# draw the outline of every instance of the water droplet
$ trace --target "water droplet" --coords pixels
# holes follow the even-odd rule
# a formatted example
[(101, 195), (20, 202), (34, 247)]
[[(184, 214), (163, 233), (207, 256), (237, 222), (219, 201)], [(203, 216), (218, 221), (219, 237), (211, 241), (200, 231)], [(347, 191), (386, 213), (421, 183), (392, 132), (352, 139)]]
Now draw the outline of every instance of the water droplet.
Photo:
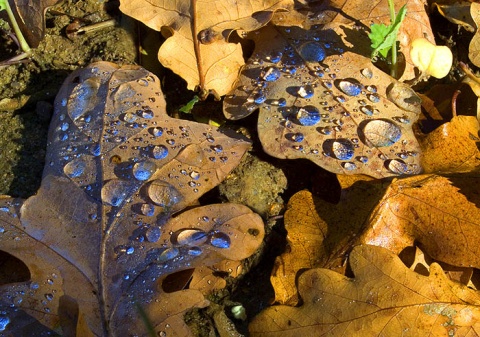
[(149, 83), (148, 82), (147, 80), (142, 78), (143, 79), (138, 79), (137, 82), (140, 86), (147, 87)]
[(397, 159), (390, 159), (392, 160), (387, 160), (385, 163), (386, 168), (389, 170), (393, 173), (401, 175), (402, 174), (407, 174), (408, 172), (408, 166), (403, 160)]
[(369, 105), (364, 105), (366, 106), (361, 106), (360, 109), (361, 112), (369, 116), (373, 115), (373, 107)]
[(297, 113), (296, 117), (300, 124), (306, 126), (312, 126), (320, 122), (321, 118), (319, 111), (316, 107), (308, 105), (300, 108), (299, 109)]
[(368, 92), (373, 93), (377, 93), (377, 87), (374, 85), (368, 85), (366, 88)]
[(188, 249), (187, 253), (192, 256), (198, 256), (202, 254), (202, 249), (199, 247), (192, 247)]
[(100, 156), (101, 152), (101, 148), (100, 144), (94, 144), (90, 150), (90, 152), (92, 155), (97, 157)]
[(253, 102), (256, 104), (263, 104), (261, 103), (265, 102), (266, 98), (265, 93), (264, 95), (263, 91), (258, 91), (260, 92), (255, 93), (253, 97)]
[(10, 318), (6, 316), (0, 315), (0, 331), (4, 331), (9, 323), (10, 323)]
[(298, 51), (300, 55), (305, 61), (310, 62), (320, 62), (324, 60), (326, 56), (326, 52), (322, 45), (316, 42), (311, 41), (303, 44), (298, 48)]
[(340, 95), (338, 96), (337, 97), (336, 95), (335, 100), (340, 103), (344, 103), (346, 100), (344, 96)]
[(372, 147), (382, 147), (389, 146), (397, 142), (401, 138), (402, 134), (401, 129), (397, 125), (392, 122), (388, 120), (382, 119), (373, 119), (365, 122), (360, 125), (359, 135), (361, 136), (362, 140), (367, 146)]
[(130, 193), (132, 192), (133, 188), (132, 182), (117, 179), (113, 179), (108, 181), (102, 186), (101, 193), (101, 198), (103, 202), (109, 205), (114, 206), (120, 206)]
[(172, 259), (178, 256), (179, 252), (178, 248), (174, 247), (173, 247), (165, 249), (161, 252), (157, 259), (160, 262), (164, 262)]
[(218, 145), (211, 146), (212, 150), (213, 150), (217, 153), (219, 153), (223, 152), (223, 148), (222, 146), (218, 144)]
[(158, 137), (162, 136), (163, 132), (163, 129), (160, 127), (154, 127), (149, 130), (149, 131), (154, 137)]
[(342, 166), (345, 170), (349, 171), (357, 169), (357, 167), (355, 163), (351, 162), (344, 162), (343, 161)]
[(295, 142), (301, 142), (304, 140), (304, 136), (303, 133), (296, 133), (292, 134), (289, 134), (286, 136), (287, 138), (288, 139)]
[(140, 114), (142, 118), (148, 119), (152, 119), (154, 116), (154, 112), (150, 109), (144, 109), (146, 110), (141, 110)]
[(416, 113), (420, 113), (420, 109), (422, 100), (415, 92), (411, 87), (403, 83), (397, 83), (388, 88), (387, 89), (387, 98), (400, 108), (404, 110)]
[(86, 166), (86, 164), (84, 160), (80, 158), (71, 161), (66, 164), (63, 169), (65, 175), (66, 175), (70, 178), (76, 178), (80, 176), (84, 173)]
[(335, 140), (331, 139), (325, 141), (323, 147), (325, 152), (333, 155), (336, 159), (341, 160), (349, 160), (353, 158), (354, 154), (354, 146), (349, 139), (336, 139)]
[(192, 179), (197, 180), (200, 178), (200, 173), (196, 171), (191, 171), (189, 175)]
[(365, 78), (370, 79), (372, 78), (373, 74), (372, 70), (368, 68), (365, 68), (361, 70), (361, 73)]
[(68, 114), (70, 115), (71, 119), (75, 121), (83, 115), (93, 109), (96, 102), (96, 97), (100, 84), (100, 80), (96, 78), (88, 78), (76, 86), (71, 92), (68, 104)]
[(140, 210), (143, 215), (148, 216), (153, 216), (155, 212), (155, 206), (149, 203), (145, 203), (141, 205)]
[(307, 99), (312, 98), (314, 94), (314, 90), (312, 86), (313, 85), (306, 85), (304, 86), (300, 86), (297, 91), (297, 94), (301, 97)]
[(156, 145), (152, 147), (152, 154), (153, 158), (158, 159), (164, 159), (168, 154), (168, 149), (163, 145)]
[(222, 232), (217, 232), (217, 231), (210, 235), (210, 238), (209, 243), (213, 246), (219, 248), (225, 249), (230, 248), (231, 242), (230, 237), (226, 234)]
[(173, 244), (189, 246), (197, 246), (202, 244), (206, 242), (208, 238), (207, 233), (201, 229), (193, 228), (189, 228), (187, 229), (181, 229), (172, 234), (171, 241)]
[(367, 94), (367, 98), (372, 102), (374, 103), (378, 103), (380, 100), (380, 96), (376, 94)]
[(269, 82), (273, 82), (279, 79), (281, 75), (281, 73), (279, 69), (275, 67), (271, 66), (266, 68), (262, 71), (262, 72), (260, 76), (263, 80)]
[(340, 90), (344, 93), (349, 96), (358, 96), (362, 91), (362, 85), (359, 83), (353, 81), (347, 80), (343, 80), (339, 82), (338, 86)]
[(406, 116), (402, 116), (398, 117), (393, 117), (393, 119), (403, 124), (408, 124), (410, 123), (410, 119)]
[(133, 165), (132, 171), (133, 175), (137, 180), (144, 181), (149, 179), (157, 169), (156, 165), (154, 162), (147, 160), (139, 162), (138, 162)]
[(166, 182), (161, 180), (154, 180), (149, 184), (147, 192), (149, 197), (151, 201), (157, 205), (164, 207), (170, 207), (180, 202), (183, 198), (180, 192), (172, 186)]
[(44, 295), (47, 300), (49, 301), (53, 300), (53, 296), (54, 298), (53, 294), (49, 293), (48, 293)]
[(156, 242), (159, 240), (161, 235), (161, 231), (159, 227), (157, 226), (153, 226), (149, 228), (148, 228), (145, 234), (145, 238), (150, 242)]
[(366, 156), (358, 156), (356, 159), (360, 162), (365, 164), (366, 163), (368, 162), (368, 157)]

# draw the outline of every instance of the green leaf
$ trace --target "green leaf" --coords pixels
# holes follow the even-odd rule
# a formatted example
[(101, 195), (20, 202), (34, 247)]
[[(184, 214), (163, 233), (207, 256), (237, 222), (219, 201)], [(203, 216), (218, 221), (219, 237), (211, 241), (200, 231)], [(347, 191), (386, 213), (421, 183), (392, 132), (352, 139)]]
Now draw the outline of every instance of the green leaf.
[(371, 57), (372, 59), (376, 57), (379, 53), (385, 58), (388, 54), (388, 53), (396, 44), (397, 37), (400, 26), (404, 19), (406, 15), (406, 5), (402, 6), (397, 15), (393, 24), (387, 26), (383, 24), (373, 24), (371, 27), (371, 33), (368, 35), (372, 43), (371, 46), (373, 50)]
[(181, 112), (187, 113), (191, 113), (191, 111), (196, 103), (199, 101), (199, 97), (195, 95), (186, 105), (182, 106), (179, 110)]

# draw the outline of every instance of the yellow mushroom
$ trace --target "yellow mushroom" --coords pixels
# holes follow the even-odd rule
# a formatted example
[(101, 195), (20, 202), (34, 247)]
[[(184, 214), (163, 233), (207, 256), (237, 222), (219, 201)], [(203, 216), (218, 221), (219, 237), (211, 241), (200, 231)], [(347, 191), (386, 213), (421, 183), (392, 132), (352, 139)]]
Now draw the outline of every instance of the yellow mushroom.
[(423, 74), (430, 75), (436, 78), (443, 78), (448, 74), (452, 65), (453, 58), (451, 50), (446, 46), (437, 46), (433, 44), (425, 38), (416, 38), (411, 45), (410, 54), (413, 64), (418, 67)]

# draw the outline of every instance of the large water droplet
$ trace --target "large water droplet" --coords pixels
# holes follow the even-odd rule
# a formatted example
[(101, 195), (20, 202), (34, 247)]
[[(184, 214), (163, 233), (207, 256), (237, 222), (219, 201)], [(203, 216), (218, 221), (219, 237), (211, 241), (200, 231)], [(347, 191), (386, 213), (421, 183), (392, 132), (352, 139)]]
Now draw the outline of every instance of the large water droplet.
[(348, 80), (343, 80), (338, 83), (338, 85), (339, 89), (344, 93), (349, 96), (358, 96), (362, 91), (362, 85), (356, 82)]
[(178, 203), (183, 199), (181, 193), (172, 186), (166, 182), (161, 180), (155, 180), (150, 183), (148, 190), (148, 195), (152, 202), (160, 206), (165, 207), (170, 207)]
[(138, 162), (133, 165), (132, 172), (134, 176), (137, 180), (144, 181), (149, 179), (157, 169), (156, 164), (151, 161), (148, 160), (144, 161)]
[(372, 70), (368, 68), (365, 68), (361, 70), (361, 73), (365, 78), (370, 79), (372, 78), (373, 74)]
[(101, 190), (101, 198), (103, 202), (109, 205), (114, 206), (120, 206), (126, 198), (130, 195), (133, 190), (133, 186), (132, 182), (121, 180), (116, 179), (112, 179), (104, 184)]
[(160, 262), (165, 262), (174, 258), (177, 256), (178, 256), (179, 252), (178, 248), (174, 247), (173, 247), (165, 249), (161, 252), (157, 259)]
[(411, 87), (403, 83), (398, 83), (393, 85), (392, 85), (387, 88), (387, 98), (400, 108), (407, 111), (418, 113), (420, 112), (420, 109), (422, 100), (415, 92)]
[(150, 242), (156, 242), (160, 239), (161, 233), (161, 231), (159, 227), (157, 226), (153, 226), (149, 228), (148, 228), (145, 234), (145, 238)]
[(168, 148), (163, 145), (154, 145), (152, 149), (152, 154), (153, 158), (158, 159), (164, 159), (168, 154)]
[(177, 231), (172, 235), (171, 240), (172, 244), (191, 246), (196, 246), (201, 245), (207, 241), (208, 237), (206, 232), (200, 229), (194, 228), (190, 228), (186, 229), (181, 229)]
[(401, 129), (394, 123), (388, 120), (382, 119), (372, 119), (374, 120), (369, 120), (362, 123), (359, 128), (359, 134), (365, 144), (370, 147), (382, 147), (389, 146), (397, 142), (401, 138), (402, 134)]
[(349, 160), (353, 158), (354, 154), (354, 146), (350, 140), (346, 139), (329, 139), (324, 142), (323, 147), (325, 152), (330, 154), (334, 157), (339, 160)]
[(280, 78), (281, 74), (280, 70), (276, 67), (272, 66), (265, 68), (262, 72), (260, 76), (264, 81), (271, 82), (278, 80)]
[(81, 83), (76, 86), (71, 92), (68, 104), (68, 113), (72, 120), (76, 121), (80, 117), (91, 110), (92, 110), (96, 102), (96, 97), (100, 84), (99, 79), (95, 78), (88, 78)]
[(9, 323), (10, 323), (10, 318), (6, 316), (1, 315), (0, 318), (0, 331), (4, 331)]
[(310, 106), (305, 106), (300, 108), (297, 113), (296, 117), (300, 124), (304, 125), (305, 126), (312, 126), (320, 122), (321, 118), (319, 111), (316, 107), (312, 106), (308, 105)]
[(407, 174), (408, 172), (408, 166), (403, 160), (399, 159), (394, 159), (390, 160), (385, 161), (385, 167), (393, 173), (401, 175), (402, 174)]
[(66, 164), (63, 169), (64, 173), (70, 178), (76, 178), (80, 176), (84, 173), (86, 166), (86, 164), (84, 160), (80, 158), (71, 161)]
[(300, 55), (305, 61), (310, 62), (320, 62), (324, 60), (326, 56), (326, 52), (322, 45), (316, 42), (307, 42), (301, 45), (298, 49), (298, 51)]
[(210, 236), (210, 240), (209, 241), (212, 246), (219, 248), (226, 249), (230, 248), (231, 242), (230, 238), (226, 233), (214, 231)]

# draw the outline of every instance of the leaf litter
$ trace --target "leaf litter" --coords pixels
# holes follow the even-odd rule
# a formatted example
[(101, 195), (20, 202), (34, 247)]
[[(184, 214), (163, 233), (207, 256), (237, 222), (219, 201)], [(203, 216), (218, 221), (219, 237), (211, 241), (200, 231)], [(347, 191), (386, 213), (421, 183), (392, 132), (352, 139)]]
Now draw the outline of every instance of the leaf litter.
[(240, 159), (251, 144), (239, 135), (216, 130), (207, 125), (173, 119), (165, 115), (165, 103), (156, 76), (137, 66), (119, 66), (104, 62), (91, 65), (70, 75), (56, 99), (56, 113), (50, 129), (47, 160), (41, 187), (36, 195), (26, 200), (2, 199), (1, 216), (2, 230), (0, 238), (3, 250), (22, 260), (31, 271), (30, 281), (1, 286), (3, 318), (10, 320), (9, 331), (19, 334), (31, 333), (27, 317), (31, 316), (52, 330), (65, 323), (62, 319), (62, 302), (71, 298), (78, 309), (77, 322), (69, 323), (97, 336), (147, 333), (146, 321), (160, 334), (174, 332), (179, 335), (190, 335), (183, 319), (184, 311), (196, 306), (203, 307), (209, 304), (200, 290), (189, 289), (170, 293), (163, 292), (161, 282), (166, 275), (181, 270), (217, 264), (226, 259), (236, 261), (246, 258), (256, 250), (263, 238), (263, 221), (243, 205), (227, 204), (210, 205), (190, 209), (174, 217), (172, 215), (190, 205), (201, 195), (221, 181)]

